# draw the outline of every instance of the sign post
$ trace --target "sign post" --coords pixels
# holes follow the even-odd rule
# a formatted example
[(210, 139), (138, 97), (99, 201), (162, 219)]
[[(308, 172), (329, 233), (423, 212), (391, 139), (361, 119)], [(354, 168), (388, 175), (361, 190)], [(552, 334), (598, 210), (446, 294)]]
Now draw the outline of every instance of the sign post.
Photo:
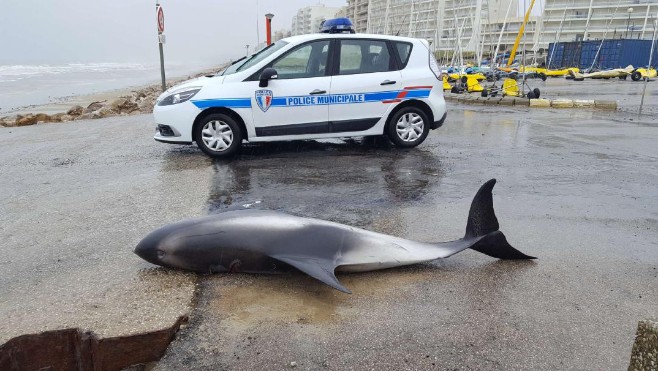
[(166, 91), (166, 84), (164, 64), (163, 45), (165, 43), (164, 26), (164, 14), (163, 9), (160, 4), (158, 0), (156, 0), (156, 12), (157, 18), (158, 38), (160, 61), (161, 73), (162, 87), (162, 91)]

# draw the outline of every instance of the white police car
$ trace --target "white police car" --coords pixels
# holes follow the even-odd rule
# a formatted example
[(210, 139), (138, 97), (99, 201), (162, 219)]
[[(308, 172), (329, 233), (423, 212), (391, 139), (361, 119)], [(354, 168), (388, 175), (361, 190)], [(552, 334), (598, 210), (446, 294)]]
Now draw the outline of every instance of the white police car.
[(438, 67), (426, 41), (410, 38), (364, 34), (320, 33), (291, 37), (275, 42), (257, 53), (232, 65), (218, 75), (191, 80), (167, 90), (158, 99), (154, 108), (154, 115), (157, 128), (154, 139), (160, 142), (182, 144), (196, 143), (207, 154), (213, 157), (228, 156), (238, 151), (243, 141), (253, 142), (381, 135), (386, 134), (394, 144), (400, 147), (414, 147), (423, 142), (431, 129), (439, 128), (447, 116)]

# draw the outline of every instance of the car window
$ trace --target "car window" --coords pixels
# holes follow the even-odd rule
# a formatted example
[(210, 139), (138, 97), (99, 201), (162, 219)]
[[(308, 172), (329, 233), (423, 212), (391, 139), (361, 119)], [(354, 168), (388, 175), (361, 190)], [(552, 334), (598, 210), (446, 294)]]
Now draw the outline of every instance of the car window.
[(292, 50), (282, 57), (273, 63), (271, 67), (277, 71), (278, 79), (289, 79), (325, 76), (328, 58), (329, 40), (323, 40), (306, 44)]
[(402, 68), (404, 68), (408, 62), (410, 56), (411, 48), (412, 50), (412, 45), (411, 43), (403, 42), (395, 42), (395, 45), (402, 64)]
[(227, 68), (221, 75), (229, 75), (237, 72), (242, 71), (258, 63), (268, 57), (289, 43), (285, 41), (280, 40), (268, 46), (247, 58), (243, 58)]
[(383, 72), (392, 70), (391, 65), (391, 59), (386, 42), (374, 40), (341, 40), (340, 53), (339, 74), (343, 75), (378, 72)]

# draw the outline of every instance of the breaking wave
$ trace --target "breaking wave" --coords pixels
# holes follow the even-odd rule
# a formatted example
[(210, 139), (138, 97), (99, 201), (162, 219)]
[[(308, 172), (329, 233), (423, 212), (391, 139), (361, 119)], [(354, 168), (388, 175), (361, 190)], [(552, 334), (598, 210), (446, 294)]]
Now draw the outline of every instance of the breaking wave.
[(0, 65), (0, 82), (6, 82), (17, 81), (28, 78), (38, 77), (46, 75), (71, 74), (90, 72), (94, 73), (103, 72), (125, 71), (127, 70), (136, 71), (152, 69), (154, 67), (136, 63), (70, 63), (72, 64), (54, 65), (43, 64), (37, 65)]

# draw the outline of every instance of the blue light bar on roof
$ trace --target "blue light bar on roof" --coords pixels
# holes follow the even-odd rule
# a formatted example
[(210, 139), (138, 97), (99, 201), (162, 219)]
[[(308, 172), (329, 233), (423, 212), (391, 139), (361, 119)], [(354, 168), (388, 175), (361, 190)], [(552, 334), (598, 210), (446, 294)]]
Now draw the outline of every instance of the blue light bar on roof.
[(347, 18), (336, 18), (332, 19), (329, 19), (322, 22), (320, 30), (321, 33), (355, 33), (352, 21)]

